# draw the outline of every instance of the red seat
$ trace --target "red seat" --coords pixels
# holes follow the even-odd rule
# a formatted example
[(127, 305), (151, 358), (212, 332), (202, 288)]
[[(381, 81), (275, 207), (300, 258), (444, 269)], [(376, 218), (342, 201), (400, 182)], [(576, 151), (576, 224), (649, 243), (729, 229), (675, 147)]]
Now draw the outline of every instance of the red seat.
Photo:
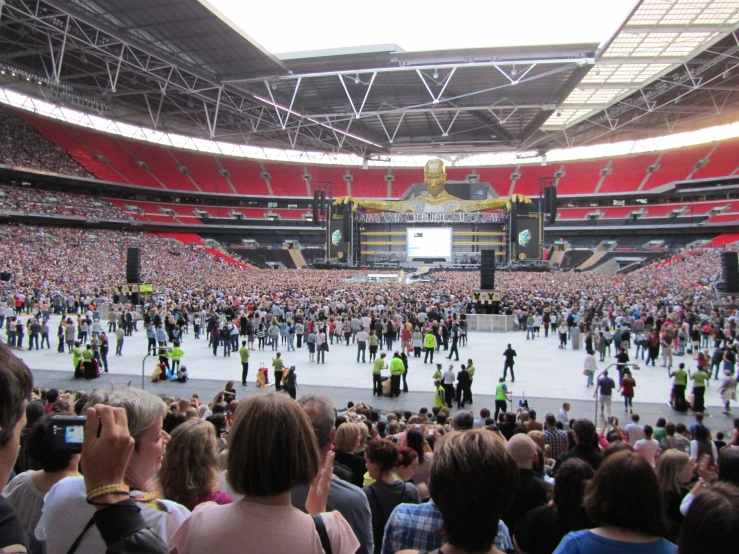
[(602, 160), (597, 161), (566, 162), (564, 169), (564, 175), (557, 181), (557, 195), (593, 194), (598, 183), (601, 177), (601, 171), (606, 165), (608, 161)]
[(728, 176), (736, 173), (739, 168), (739, 140), (733, 140), (720, 143), (710, 156), (707, 164), (698, 169), (693, 178), (698, 179)]
[(730, 224), (739, 223), (739, 213), (730, 213), (726, 214), (719, 214), (711, 216), (705, 223), (712, 224)]
[(259, 195), (266, 196), (270, 194), (265, 181), (261, 174), (262, 170), (259, 162), (245, 159), (226, 157), (218, 157), (219, 160), (224, 169), (228, 171), (230, 176), (230, 180), (239, 194), (248, 195)]
[(180, 171), (176, 162), (172, 157), (167, 149), (163, 147), (147, 143), (129, 140), (123, 140), (122, 142), (127, 149), (139, 160), (144, 162), (152, 173), (169, 189), (193, 192), (199, 192), (199, 190), (185, 174)]
[(577, 208), (559, 208), (557, 211), (557, 218), (561, 220), (581, 220), (586, 218), (590, 214), (598, 211), (600, 209), (596, 207), (579, 207)]
[(307, 197), (307, 192), (306, 185), (303, 176), (303, 166), (292, 164), (266, 163), (265, 168), (269, 175), (269, 180), (272, 190), (274, 196), (280, 196)]
[(647, 175), (647, 170), (657, 159), (657, 154), (649, 154), (647, 155), (619, 158), (613, 159), (610, 172), (605, 178), (598, 193), (603, 194), (619, 192), (629, 192), (636, 191), (644, 179)]
[(663, 154), (659, 161), (659, 168), (651, 174), (645, 185), (643, 190), (650, 190), (669, 183), (687, 180), (694, 169), (696, 163), (700, 160), (706, 157), (712, 147), (707, 145), (695, 147), (668, 151)]
[(172, 150), (172, 155), (183, 165), (187, 168), (192, 178), (203, 192), (208, 192), (220, 194), (235, 194), (234, 190), (231, 186), (228, 181), (220, 172), (220, 168), (213, 155), (192, 152), (185, 150)]
[[(515, 181), (514, 193), (523, 195), (529, 197), (539, 197), (539, 179), (546, 177), (553, 178), (554, 174), (559, 168), (559, 166), (551, 165), (549, 166), (521, 166), (518, 171), (522, 176)], [(514, 173), (515, 169), (511, 168), (510, 173)]]
[(149, 173), (139, 165), (127, 150), (117, 142), (115, 137), (102, 133), (90, 131), (86, 129), (69, 126), (67, 129), (89, 148), (105, 157), (113, 168), (129, 182), (135, 185), (163, 189), (162, 185)]
[[(307, 171), (310, 176), (310, 186), (311, 196), (318, 190), (326, 190), (328, 195), (330, 194), (333, 198), (337, 198), (348, 195), (348, 191), (347, 184), (344, 178), (346, 169), (335, 166), (308, 166)], [(327, 190), (331, 187), (331, 191)]]
[(508, 197), (511, 186), (511, 179), (510, 175), (514, 172), (514, 168), (510, 167), (486, 167), (477, 169), (480, 183), (489, 183), (495, 191), (500, 197)]
[(370, 169), (352, 168), (350, 172), (352, 176), (351, 187), (351, 193), (353, 197), (362, 198), (387, 198), (388, 189), (385, 177), (387, 174), (386, 170), (378, 169)]
[(391, 197), (396, 199), (401, 197), (413, 184), (420, 184), (424, 182), (423, 168), (411, 169), (400, 169), (392, 168), (392, 174), (394, 178), (391, 189), (392, 192)]
[(20, 112), (23, 118), (49, 140), (64, 150), (82, 166), (98, 178), (103, 180), (121, 183), (128, 183), (123, 177), (108, 165), (96, 158), (90, 149), (70, 133), (67, 126), (50, 119), (35, 116), (25, 112)]

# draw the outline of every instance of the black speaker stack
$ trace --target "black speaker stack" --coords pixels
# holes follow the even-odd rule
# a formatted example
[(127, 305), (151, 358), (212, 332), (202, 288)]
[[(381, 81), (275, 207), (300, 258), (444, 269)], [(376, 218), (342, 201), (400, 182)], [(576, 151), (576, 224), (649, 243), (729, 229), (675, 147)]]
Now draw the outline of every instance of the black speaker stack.
[(352, 203), (351, 202), (344, 204), (343, 223), (343, 238), (344, 242), (350, 242), (351, 238), (352, 230)]
[(547, 214), (546, 224), (550, 225), (554, 224), (556, 220), (557, 210), (557, 196), (556, 189), (553, 185), (545, 188), (544, 206), (544, 210)]
[(480, 288), (483, 290), (495, 290), (495, 250), (483, 250), (481, 253), (481, 283)]
[(724, 292), (733, 293), (739, 293), (739, 254), (736, 252), (722, 252), (722, 278), (724, 282)]
[(135, 283), (141, 283), (141, 273), (140, 248), (127, 248), (126, 267), (126, 282), (130, 284)]

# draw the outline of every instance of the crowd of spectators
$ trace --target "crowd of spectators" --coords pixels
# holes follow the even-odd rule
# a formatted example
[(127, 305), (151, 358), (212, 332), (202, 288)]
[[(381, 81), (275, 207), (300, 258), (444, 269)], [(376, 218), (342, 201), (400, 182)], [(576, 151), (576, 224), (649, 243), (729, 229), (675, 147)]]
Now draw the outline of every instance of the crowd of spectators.
[(26, 168), (84, 178), (94, 178), (94, 176), (81, 166), (62, 149), (53, 144), (14, 112), (5, 108), (0, 108), (0, 116), (3, 120), (3, 132), (0, 138), (0, 164), (12, 166), (16, 168)]
[[(160, 397), (138, 389), (71, 391), (33, 389), (29, 370), (0, 345), (0, 396), (3, 433), (20, 443), (20, 451), (7, 440), (0, 445), (0, 459), (11, 460), (0, 482), (15, 468), (0, 501), (0, 549), (14, 543), (48, 553), (107, 552), (200, 552), (223, 547), (235, 552), (361, 553), (434, 552), (481, 552), (562, 553), (594, 551), (697, 554), (734, 552), (739, 536), (739, 418), (731, 437), (712, 436), (700, 417), (689, 428), (660, 419), (651, 426), (634, 422), (623, 429), (613, 417), (600, 430), (588, 419), (568, 419), (567, 407), (537, 423), (534, 412), (504, 413), (495, 421), (486, 407), (477, 416), (464, 410), (452, 415), (448, 409), (382, 412), (363, 402), (336, 409), (329, 397), (318, 394), (303, 395), (297, 401), (273, 391), (240, 400), (230, 383), (208, 404), (195, 394), (186, 398)], [(56, 447), (50, 437), (54, 415), (76, 415), (88, 416), (82, 453)]]
[(88, 195), (67, 193), (62, 191), (48, 191), (31, 187), (23, 187), (4, 185), (0, 186), (0, 203), (0, 211), (19, 212), (36, 215), (53, 216), (68, 216), (129, 221), (133, 219), (130, 214), (104, 200)]

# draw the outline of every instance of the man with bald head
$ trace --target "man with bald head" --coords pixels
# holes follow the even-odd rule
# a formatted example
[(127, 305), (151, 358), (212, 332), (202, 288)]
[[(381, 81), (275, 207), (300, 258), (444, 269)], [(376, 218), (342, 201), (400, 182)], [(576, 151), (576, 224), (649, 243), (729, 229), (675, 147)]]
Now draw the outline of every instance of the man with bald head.
[(551, 485), (541, 478), (534, 470), (539, 464), (537, 446), (527, 434), (519, 433), (511, 437), (506, 446), (507, 451), (511, 454), (519, 469), (520, 479), (519, 488), (515, 499), (509, 511), (502, 517), (509, 529), (514, 529), (519, 519), (530, 510), (546, 504), (549, 500)]

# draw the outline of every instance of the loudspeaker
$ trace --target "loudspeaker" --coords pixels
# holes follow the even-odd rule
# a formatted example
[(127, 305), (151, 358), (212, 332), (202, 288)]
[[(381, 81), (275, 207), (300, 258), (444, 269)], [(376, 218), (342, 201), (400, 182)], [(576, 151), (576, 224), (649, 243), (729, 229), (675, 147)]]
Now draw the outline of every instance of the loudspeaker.
[(722, 252), (722, 277), (725, 284), (725, 292), (734, 293), (739, 292), (739, 254), (736, 252)]
[(314, 195), (313, 204), (312, 208), (313, 214), (313, 221), (314, 225), (319, 225), (319, 192), (315, 190)]
[(556, 188), (552, 186), (545, 188), (545, 210), (547, 214), (546, 224), (550, 225), (554, 224), (556, 220), (557, 210), (557, 199)]
[(352, 204), (348, 203), (344, 205), (343, 222), (343, 229), (342, 233), (344, 242), (350, 242), (351, 238), (352, 226)]
[(320, 191), (319, 212), (320, 215), (325, 217), (326, 215), (326, 196), (325, 191)]
[(484, 290), (491, 290), (495, 289), (495, 250), (483, 250), (481, 253), (481, 284), (480, 288)]
[(140, 249), (138, 248), (127, 248), (126, 267), (126, 283), (141, 283)]
[(518, 204), (517, 202), (511, 202), (511, 207), (509, 213), (509, 220), (508, 225), (509, 239), (512, 245), (515, 245), (517, 234), (517, 226)]

